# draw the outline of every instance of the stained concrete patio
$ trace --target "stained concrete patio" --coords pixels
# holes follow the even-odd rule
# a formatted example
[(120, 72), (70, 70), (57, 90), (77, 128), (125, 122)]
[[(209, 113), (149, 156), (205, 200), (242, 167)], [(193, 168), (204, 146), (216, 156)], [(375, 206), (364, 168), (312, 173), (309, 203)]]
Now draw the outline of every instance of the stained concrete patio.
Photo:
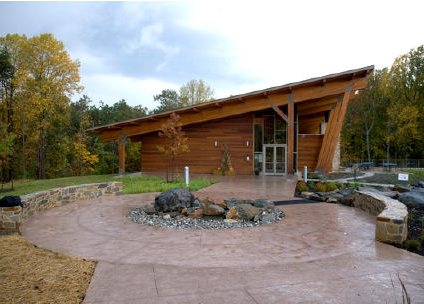
[[(229, 230), (199, 230), (185, 231), (150, 227), (131, 222), (124, 217), (131, 208), (153, 201), (155, 194), (104, 196), (94, 200), (77, 202), (36, 215), (22, 226), (23, 235), (39, 246), (53, 250), (99, 261), (84, 303), (325, 303), (402, 303), (401, 278), (413, 303), (424, 303), (424, 258), (400, 249), (374, 241), (374, 218), (364, 212), (347, 207), (329, 204), (295, 205), (281, 207), (287, 216), (279, 223), (253, 228)], [(282, 178), (236, 177), (197, 192), (198, 196), (229, 197), (267, 197), (273, 199), (291, 199), (295, 181)]]

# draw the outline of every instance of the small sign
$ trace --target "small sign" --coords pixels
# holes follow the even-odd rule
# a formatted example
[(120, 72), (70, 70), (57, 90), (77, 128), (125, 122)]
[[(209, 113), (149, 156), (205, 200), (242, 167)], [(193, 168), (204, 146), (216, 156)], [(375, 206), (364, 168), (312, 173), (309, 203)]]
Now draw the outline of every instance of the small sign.
[(407, 174), (399, 173), (398, 176), (398, 180), (401, 181), (408, 181), (409, 177), (409, 174)]

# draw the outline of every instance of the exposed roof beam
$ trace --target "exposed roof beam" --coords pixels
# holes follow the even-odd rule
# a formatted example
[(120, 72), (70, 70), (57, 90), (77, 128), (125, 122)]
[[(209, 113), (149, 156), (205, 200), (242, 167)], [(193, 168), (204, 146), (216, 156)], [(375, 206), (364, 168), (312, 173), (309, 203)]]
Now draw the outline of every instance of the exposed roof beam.
[(288, 124), (289, 123), (289, 119), (288, 119), (287, 115), (283, 114), (285, 113), (281, 111), (278, 106), (277, 106), (270, 102), (270, 104), (273, 110)]

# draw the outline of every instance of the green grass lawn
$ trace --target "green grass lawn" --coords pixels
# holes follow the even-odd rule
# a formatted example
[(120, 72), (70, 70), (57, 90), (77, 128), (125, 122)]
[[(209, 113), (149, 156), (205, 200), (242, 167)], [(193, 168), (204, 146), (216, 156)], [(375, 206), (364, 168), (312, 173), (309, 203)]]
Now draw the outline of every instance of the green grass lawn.
[(409, 173), (409, 180), (407, 181), (399, 181), (398, 178), (398, 173), (376, 173), (374, 176), (365, 178), (358, 180), (358, 182), (376, 183), (385, 184), (395, 184), (400, 185), (415, 184), (420, 181), (424, 181), (424, 169), (402, 169), (402, 173)]
[[(154, 176), (126, 176), (121, 178), (123, 185), (123, 192), (126, 194), (140, 193), (153, 192), (163, 192), (169, 190), (173, 188), (185, 188), (186, 186), (184, 180), (178, 180), (174, 182), (167, 182), (162, 178)], [(205, 178), (197, 178), (190, 181), (190, 190), (195, 191), (208, 186), (216, 182), (212, 180)]]
[[(185, 183), (181, 181), (172, 182), (168, 183), (162, 178), (154, 176), (149, 176), (145, 175), (141, 176), (125, 176), (121, 177), (114, 175), (93, 175), (89, 176), (82, 176), (58, 178), (54, 179), (36, 180), (18, 180), (14, 182), (14, 191), (4, 191), (0, 193), (0, 197), (7, 195), (22, 195), (54, 188), (70, 186), (81, 184), (97, 183), (101, 182), (118, 181), (123, 182), (123, 191), (125, 194), (151, 192), (162, 192), (174, 188), (185, 188)], [(195, 191), (215, 183), (215, 180), (204, 178), (191, 179), (190, 186), (190, 190)], [(10, 184), (4, 184), (4, 190), (10, 188)]]

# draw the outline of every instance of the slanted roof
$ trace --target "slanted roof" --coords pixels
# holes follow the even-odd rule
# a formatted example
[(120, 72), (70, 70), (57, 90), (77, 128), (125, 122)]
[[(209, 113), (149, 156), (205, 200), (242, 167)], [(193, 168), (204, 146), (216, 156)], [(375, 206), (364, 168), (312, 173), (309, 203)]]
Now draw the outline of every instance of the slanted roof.
[(344, 92), (345, 88), (349, 86), (351, 90), (359, 90), (365, 88), (367, 76), (373, 71), (374, 66), (366, 66), (366, 67), (309, 79), (304, 81), (296, 82), (223, 98), (170, 111), (141, 117), (96, 127), (88, 130), (100, 134), (103, 139), (116, 139), (121, 135), (132, 136), (144, 134), (159, 130), (165, 119), (168, 119), (171, 113), (176, 113), (180, 115), (183, 125), (202, 122), (214, 119), (251, 112), (271, 107), (271, 104), (279, 106), (287, 104), (291, 98), (294, 102), (302, 102), (308, 100), (323, 98), (330, 96), (335, 96)]

